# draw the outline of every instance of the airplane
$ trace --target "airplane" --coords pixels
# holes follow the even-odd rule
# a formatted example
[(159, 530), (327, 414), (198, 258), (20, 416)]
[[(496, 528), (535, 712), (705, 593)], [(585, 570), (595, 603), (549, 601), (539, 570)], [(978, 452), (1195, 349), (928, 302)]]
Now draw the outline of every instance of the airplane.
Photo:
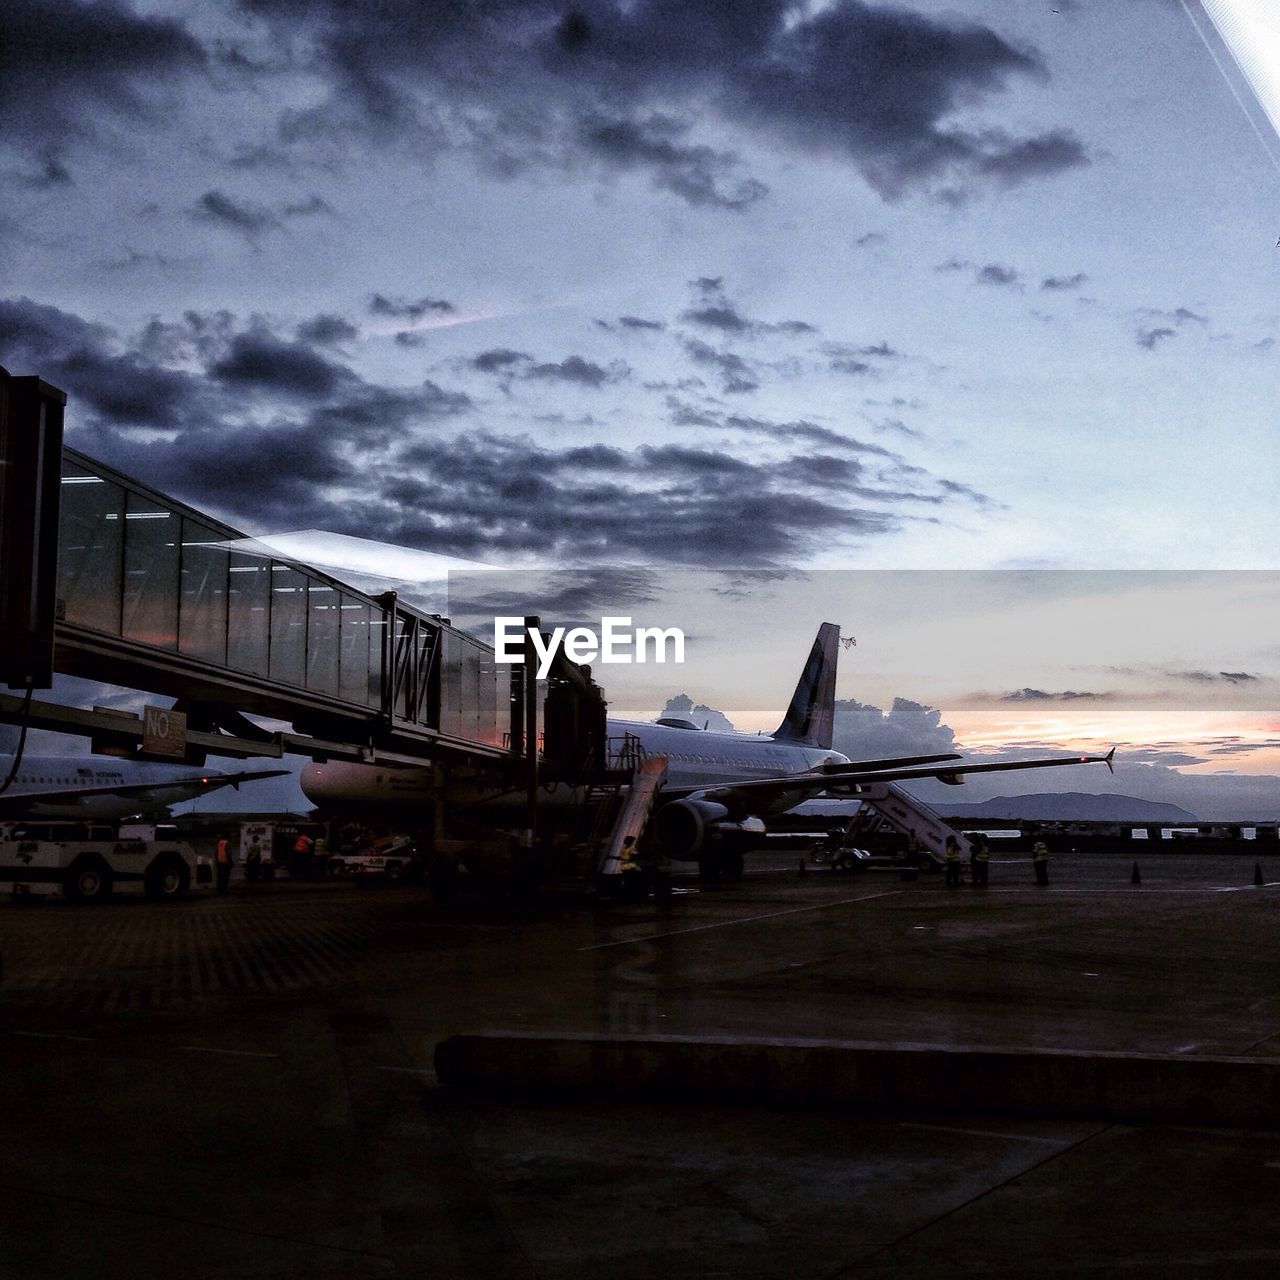
[[(0, 819), (32, 818), (110, 821), (133, 816), (166, 814), (169, 806), (227, 786), (238, 788), (242, 783), (286, 774), (288, 770), (253, 771), (225, 774), (214, 771), (97, 756), (40, 756), (23, 754), (9, 788), (0, 792)], [(13, 755), (0, 755), (0, 782), (7, 778), (13, 768)]]
[[(731, 879), (741, 869), (741, 849), (765, 835), (764, 821), (818, 794), (856, 796), (858, 787), (927, 777), (958, 785), (970, 773), (1102, 763), (1111, 768), (1114, 751), (1105, 756), (1079, 755), (1000, 763), (957, 764), (958, 752), (856, 760), (832, 749), (839, 627), (825, 622), (817, 635), (781, 724), (772, 734), (714, 733), (678, 717), (651, 722), (609, 718), (605, 732), (611, 743), (627, 743), (635, 757), (665, 757), (668, 769), (646, 832), (663, 855), (675, 861), (693, 861)], [(329, 762), (303, 766), (300, 782), (305, 795), (320, 807), (396, 811), (407, 817), (430, 801), (431, 771)], [(520, 804), (523, 791), (485, 792), (468, 782), (446, 787), (446, 805), (463, 806), (501, 827)], [(539, 804), (546, 809), (562, 808), (581, 796), (580, 789), (560, 783), (541, 789)]]

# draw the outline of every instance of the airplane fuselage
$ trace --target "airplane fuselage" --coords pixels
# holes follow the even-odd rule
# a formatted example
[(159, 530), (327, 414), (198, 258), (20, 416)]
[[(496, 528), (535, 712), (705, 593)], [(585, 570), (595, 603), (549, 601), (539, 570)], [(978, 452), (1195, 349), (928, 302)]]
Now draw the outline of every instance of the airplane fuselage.
[[(166, 809), (171, 804), (192, 798), (202, 792), (201, 780), (216, 776), (212, 771), (113, 759), (102, 756), (23, 756), (15, 779), (3, 794), (6, 802), (26, 801), (23, 807), (28, 817), (111, 821), (149, 811)], [(62, 796), (62, 792), (103, 787), (140, 785), (148, 783), (165, 786), (165, 800), (149, 803), (145, 796), (103, 794), (79, 797)], [(0, 759), (0, 781), (7, 777), (12, 765), (12, 756), (2, 755)], [(188, 779), (193, 784), (187, 789), (180, 785)]]
[[(611, 749), (615, 753), (628, 738), (635, 741), (645, 756), (666, 756), (668, 763), (666, 786), (673, 789), (723, 785), (805, 772), (825, 763), (844, 763), (849, 758), (834, 750), (773, 739), (769, 736), (705, 731), (660, 723), (609, 718), (606, 727)], [(305, 795), (320, 806), (386, 808), (409, 811), (430, 801), (431, 775), (430, 770), (329, 762), (304, 766), (300, 781)], [(460, 781), (446, 784), (447, 803), (474, 803), (484, 794), (473, 784)], [(804, 796), (785, 793), (760, 803), (761, 812), (782, 813)], [(576, 794), (569, 787), (543, 791), (543, 801), (569, 800)]]

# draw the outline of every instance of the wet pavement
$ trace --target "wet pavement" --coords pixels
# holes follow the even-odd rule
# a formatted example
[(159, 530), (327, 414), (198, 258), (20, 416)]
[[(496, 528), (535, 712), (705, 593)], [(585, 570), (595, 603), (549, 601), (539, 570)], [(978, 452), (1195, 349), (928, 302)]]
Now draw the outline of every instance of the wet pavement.
[(487, 1030), (708, 1034), (1272, 1057), (1280, 1046), (1280, 884), (1253, 885), (1254, 857), (1161, 855), (1140, 859), (1142, 884), (1132, 885), (1130, 856), (1056, 857), (1049, 889), (1035, 887), (1028, 862), (994, 862), (990, 889), (945, 889), (939, 877), (796, 875), (795, 858), (778, 855), (734, 889), (680, 893), (669, 903), (594, 904), (569, 894), (528, 903), (465, 898), (443, 909), (415, 888), (267, 885), (170, 904), (0, 906), (0, 1043), (4, 1072), (0, 1273), (18, 1276), (868, 1276), (1002, 1274), (1274, 1275), (1280, 1262), (1280, 1132), (1020, 1118), (947, 1109), (899, 1112), (561, 1100), (459, 1093), (436, 1083), (431, 1054), (446, 1035)]

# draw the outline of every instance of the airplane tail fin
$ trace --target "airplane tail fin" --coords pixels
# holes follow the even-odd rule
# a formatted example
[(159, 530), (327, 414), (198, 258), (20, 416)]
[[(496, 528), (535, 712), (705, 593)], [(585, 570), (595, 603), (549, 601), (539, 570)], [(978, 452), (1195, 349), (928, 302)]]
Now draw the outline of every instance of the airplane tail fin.
[(839, 626), (832, 623), (822, 623), (782, 723), (772, 735), (775, 740), (801, 743), (805, 745), (829, 749), (832, 744)]

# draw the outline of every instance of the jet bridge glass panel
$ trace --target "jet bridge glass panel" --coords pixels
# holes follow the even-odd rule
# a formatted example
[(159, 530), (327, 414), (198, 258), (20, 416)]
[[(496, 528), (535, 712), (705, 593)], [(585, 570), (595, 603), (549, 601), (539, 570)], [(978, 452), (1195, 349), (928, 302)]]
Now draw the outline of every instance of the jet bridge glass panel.
[(268, 673), (272, 566), (270, 561), (262, 556), (233, 552), (229, 554), (228, 581), (227, 663), (231, 667), (250, 674), (265, 677)]
[(127, 638), (158, 647), (172, 649), (177, 645), (179, 540), (181, 518), (173, 511), (142, 495), (129, 493), (126, 500), (125, 527), (123, 613), (122, 634)]
[(334, 587), (322, 581), (308, 580), (307, 589), (308, 627), (307, 634), (307, 688), (336, 696), (339, 691), (339, 660), (340, 594)]
[(303, 574), (288, 566), (273, 563), (271, 570), (271, 613), (269, 675), (272, 680), (303, 687), (306, 670), (307, 607), (307, 581)]
[(67, 461), (63, 465), (58, 566), (58, 616), (64, 620), (112, 634), (121, 633), (121, 585), (124, 536), (125, 489), (81, 467)]
[(227, 627), (229, 554), (218, 532), (185, 517), (182, 521), (179, 616), (179, 650), (185, 654), (220, 664), (227, 661)]
[(345, 593), (339, 593), (338, 598), (339, 659), (339, 696), (347, 701), (370, 704), (370, 683), (371, 663), (376, 663), (380, 671), (380, 655), (371, 649), (372, 631), (370, 606)]

